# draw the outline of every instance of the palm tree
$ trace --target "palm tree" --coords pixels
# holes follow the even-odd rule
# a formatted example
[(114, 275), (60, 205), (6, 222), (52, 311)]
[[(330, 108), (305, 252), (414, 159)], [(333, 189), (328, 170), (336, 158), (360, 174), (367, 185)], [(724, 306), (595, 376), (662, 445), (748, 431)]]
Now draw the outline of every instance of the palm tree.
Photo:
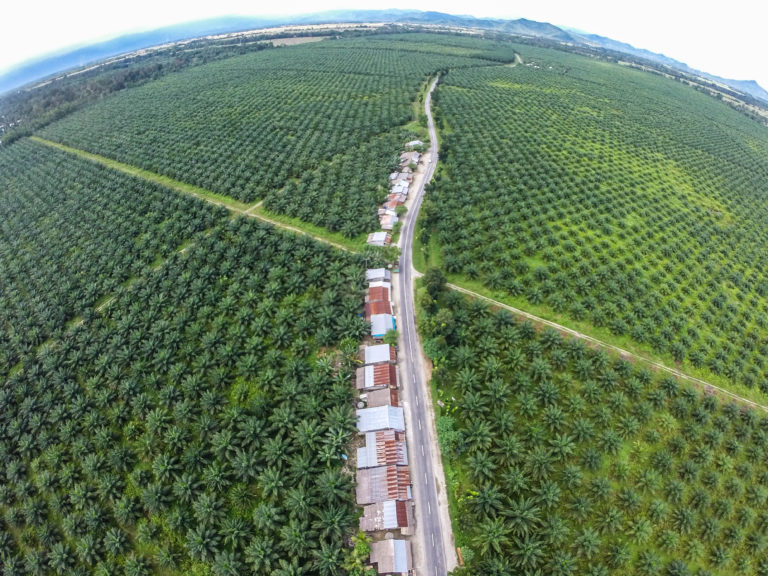
[(187, 532), (185, 545), (190, 556), (195, 560), (208, 561), (212, 560), (219, 549), (219, 545), (220, 539), (218, 534), (211, 528), (202, 525), (192, 529)]
[(313, 551), (314, 560), (313, 564), (321, 576), (340, 576), (342, 564), (341, 552), (339, 548), (326, 542), (321, 542), (320, 549)]
[(521, 495), (517, 501), (510, 502), (508, 509), (505, 514), (509, 520), (510, 532), (516, 536), (523, 536), (534, 530), (541, 522), (539, 515), (539, 509), (533, 497), (525, 498)]
[(508, 536), (511, 531), (502, 518), (487, 518), (479, 524), (474, 538), (474, 542), (482, 555), (495, 552), (497, 554), (502, 555), (502, 550), (509, 543)]
[(580, 533), (573, 542), (572, 546), (575, 550), (578, 557), (583, 557), (590, 560), (598, 553), (600, 545), (600, 538), (597, 532), (593, 529), (589, 527), (585, 527)]
[(242, 564), (236, 552), (226, 550), (217, 552), (212, 567), (213, 576), (237, 576), (242, 573)]
[(350, 510), (345, 507), (331, 504), (321, 507), (316, 514), (317, 518), (312, 525), (313, 529), (317, 531), (320, 538), (329, 540), (340, 543), (351, 521)]
[(149, 566), (144, 558), (132, 552), (126, 557), (124, 567), (124, 572), (126, 576), (148, 576), (150, 572)]
[(643, 550), (638, 554), (637, 565), (637, 570), (640, 575), (645, 576), (657, 576), (661, 570), (661, 559), (656, 552), (649, 550)]
[(278, 555), (273, 542), (271, 539), (262, 535), (256, 535), (250, 542), (245, 551), (245, 557), (246, 561), (251, 567), (254, 573), (259, 574), (271, 574), (277, 565)]
[(516, 567), (523, 570), (525, 574), (534, 574), (544, 560), (545, 554), (543, 543), (535, 538), (534, 534), (528, 534), (519, 538), (515, 538), (510, 552), (512, 564)]
[(65, 574), (72, 562), (71, 554), (65, 543), (61, 542), (57, 542), (53, 544), (48, 555), (48, 562), (50, 567), (58, 574)]

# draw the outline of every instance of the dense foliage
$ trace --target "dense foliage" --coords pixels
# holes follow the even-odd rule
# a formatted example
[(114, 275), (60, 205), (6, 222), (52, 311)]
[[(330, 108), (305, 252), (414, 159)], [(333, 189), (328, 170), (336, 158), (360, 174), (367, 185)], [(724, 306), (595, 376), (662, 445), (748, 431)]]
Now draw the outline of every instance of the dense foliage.
[[(362, 265), (355, 258), (303, 237), (281, 233), (253, 220), (241, 218), (222, 225), (156, 271), (121, 289), (111, 307), (62, 335), (31, 364), (4, 383), (0, 395), (0, 553), (4, 574), (147, 573), (288, 574), (336, 574), (344, 561), (342, 550), (355, 522), (352, 473), (342, 468), (341, 456), (355, 429), (349, 359), (366, 328), (359, 316), (362, 300)], [(346, 357), (332, 350), (346, 337)]]
[(476, 49), (437, 45), (433, 50), (424, 52), (422, 44), (375, 41), (371, 47), (366, 39), (321, 42), (234, 57), (172, 74), (136, 89), (121, 92), (47, 127), (41, 135), (66, 144), (95, 152), (244, 201), (266, 198), (266, 208), (302, 217), (351, 237), (377, 227), (376, 206), (386, 197), (387, 176), (403, 140), (403, 126), (412, 120), (417, 92), (437, 70), (452, 67), (487, 65), (492, 62), (455, 53), (481, 54), (485, 45), (493, 57), (500, 57), (496, 44), (474, 40)]
[(269, 48), (271, 44), (254, 42), (244, 43), (240, 38), (230, 39), (201, 39), (136, 53), (121, 57), (40, 83), (32, 87), (11, 92), (0, 97), (0, 138), (4, 144), (9, 144), (111, 93), (140, 85), (188, 67), (226, 58), (235, 55)]
[(457, 542), (469, 567), (461, 573), (489, 576), (546, 574), (554, 576), (615, 575), (647, 576), (768, 574), (768, 458), (768, 416), (691, 388), (671, 378), (661, 378), (626, 361), (587, 347), (583, 341), (565, 338), (551, 328), (542, 331), (504, 311), (491, 311), (483, 301), (469, 301), (456, 292), (440, 295), (438, 304), (425, 293), (419, 298), (425, 308), (420, 328), (435, 362), (434, 381), (444, 408), (438, 408), (437, 425), (453, 508)]
[(182, 196), (162, 187), (109, 170), (100, 166), (25, 140), (0, 150), (0, 314), (0, 378), (22, 359), (31, 361), (38, 346), (47, 340), (61, 335), (70, 321), (91, 311), (96, 304), (123, 283), (139, 275), (220, 220), (224, 211), (198, 200)]
[(525, 65), (489, 67), (451, 71), (438, 86), (438, 112), (446, 132), (441, 157), (445, 167), (424, 211), (426, 226), (422, 240), (451, 277), (471, 279), (537, 310), (588, 323), (606, 335), (630, 339), (667, 358), (768, 392), (768, 251), (768, 131), (717, 101), (673, 81), (564, 53), (521, 46)]

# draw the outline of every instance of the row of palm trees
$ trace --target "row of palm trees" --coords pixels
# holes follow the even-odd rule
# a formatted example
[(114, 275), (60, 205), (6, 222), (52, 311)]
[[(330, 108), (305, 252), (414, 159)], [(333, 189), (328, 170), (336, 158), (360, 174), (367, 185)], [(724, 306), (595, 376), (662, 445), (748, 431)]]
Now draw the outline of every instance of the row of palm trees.
[(195, 199), (178, 195), (159, 186), (132, 178), (24, 139), (0, 151), (0, 211), (3, 215), (0, 227), (0, 265), (4, 272), (0, 287), (0, 373), (4, 376), (21, 360), (29, 360), (44, 341), (63, 335), (69, 321), (95, 307), (99, 301), (129, 279), (143, 274), (160, 259), (168, 258), (183, 244), (221, 220), (223, 211)]
[[(614, 76), (603, 67), (572, 55), (547, 54), (553, 70), (522, 66), (457, 70), (446, 76), (435, 99), (450, 129), (443, 145), (443, 169), (424, 209), (422, 240), (440, 245), (440, 261), (448, 273), (483, 282), (487, 288), (634, 341), (664, 357), (763, 391), (768, 389), (764, 353), (768, 348), (765, 253), (767, 206), (765, 201), (767, 165), (760, 150), (768, 150), (768, 140), (755, 124), (703, 96), (691, 103), (686, 89), (617, 69)], [(569, 64), (568, 74), (556, 73), (558, 59)], [(755, 142), (752, 150), (745, 150), (744, 141)]]
[(62, 336), (32, 363), (8, 379), (0, 395), (0, 450), (4, 482), (0, 487), (0, 556), (6, 573), (110, 573), (147, 574), (162, 569), (187, 573), (199, 564), (209, 565), (213, 574), (340, 574), (349, 560), (348, 540), (356, 521), (352, 476), (343, 466), (342, 456), (355, 430), (350, 372), (365, 325), (358, 315), (363, 292), (362, 261), (303, 237), (280, 233), (251, 219), (230, 221), (155, 272), (123, 289), (108, 308)]
[(421, 330), (436, 367), (433, 374), (442, 404), (438, 421), (442, 450), (451, 465), (446, 475), (456, 504), (457, 538), (470, 574), (638, 574), (761, 574), (768, 573), (765, 504), (768, 500), (768, 419), (756, 411), (689, 388), (670, 377), (662, 377), (550, 329), (538, 330), (530, 323), (451, 291), (438, 295), (431, 310), (425, 307)]

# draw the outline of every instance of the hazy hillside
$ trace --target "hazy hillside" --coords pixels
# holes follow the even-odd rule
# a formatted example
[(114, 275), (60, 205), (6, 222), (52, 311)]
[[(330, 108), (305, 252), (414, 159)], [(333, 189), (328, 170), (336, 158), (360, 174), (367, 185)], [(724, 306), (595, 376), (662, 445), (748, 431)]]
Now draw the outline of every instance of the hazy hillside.
[(739, 91), (768, 102), (768, 91), (764, 90), (755, 80), (741, 80), (729, 79), (710, 74), (690, 67), (686, 64), (668, 56), (643, 49), (637, 48), (629, 44), (598, 35), (590, 34), (583, 35), (573, 34), (577, 41), (582, 41), (590, 45), (614, 51), (626, 53), (686, 72), (704, 77), (714, 81), (723, 83)]
[(142, 33), (123, 36), (109, 41), (55, 54), (24, 63), (0, 77), (0, 94), (65, 70), (83, 66), (102, 59), (156, 45), (209, 35), (257, 29), (290, 24), (298, 25), (332, 23), (390, 22), (394, 23), (482, 29), (520, 36), (542, 38), (559, 42), (580, 44), (623, 52), (689, 72), (703, 75), (768, 102), (768, 93), (754, 81), (725, 79), (697, 71), (674, 59), (597, 35), (572, 33), (551, 24), (524, 19), (510, 20), (482, 18), (431, 11), (389, 9), (385, 10), (337, 10), (282, 18), (246, 17), (233, 16), (180, 24)]

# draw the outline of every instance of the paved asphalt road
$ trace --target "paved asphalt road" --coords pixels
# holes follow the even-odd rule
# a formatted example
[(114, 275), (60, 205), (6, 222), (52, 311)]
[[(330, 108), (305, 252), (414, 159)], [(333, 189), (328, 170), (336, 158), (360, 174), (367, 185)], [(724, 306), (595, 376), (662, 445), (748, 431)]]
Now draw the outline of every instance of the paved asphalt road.
[(431, 576), (445, 576), (447, 572), (443, 533), (438, 505), (438, 494), (433, 463), (433, 451), (437, 449), (437, 438), (433, 438), (433, 428), (429, 408), (430, 399), (424, 375), (422, 353), (415, 326), (412, 253), (412, 242), (415, 225), (423, 195), (424, 185), (431, 181), (438, 159), (438, 143), (430, 108), (432, 91), (438, 82), (435, 78), (425, 102), (431, 145), (431, 158), (420, 186), (414, 191), (415, 199), (402, 228), (400, 241), (401, 253), (400, 272), (398, 276), (401, 308), (398, 315), (400, 335), (401, 383), (408, 388), (409, 405), (407, 425), (412, 434), (409, 447), (411, 476), (415, 491), (416, 523), (423, 549), (425, 566), (416, 566), (417, 574)]

